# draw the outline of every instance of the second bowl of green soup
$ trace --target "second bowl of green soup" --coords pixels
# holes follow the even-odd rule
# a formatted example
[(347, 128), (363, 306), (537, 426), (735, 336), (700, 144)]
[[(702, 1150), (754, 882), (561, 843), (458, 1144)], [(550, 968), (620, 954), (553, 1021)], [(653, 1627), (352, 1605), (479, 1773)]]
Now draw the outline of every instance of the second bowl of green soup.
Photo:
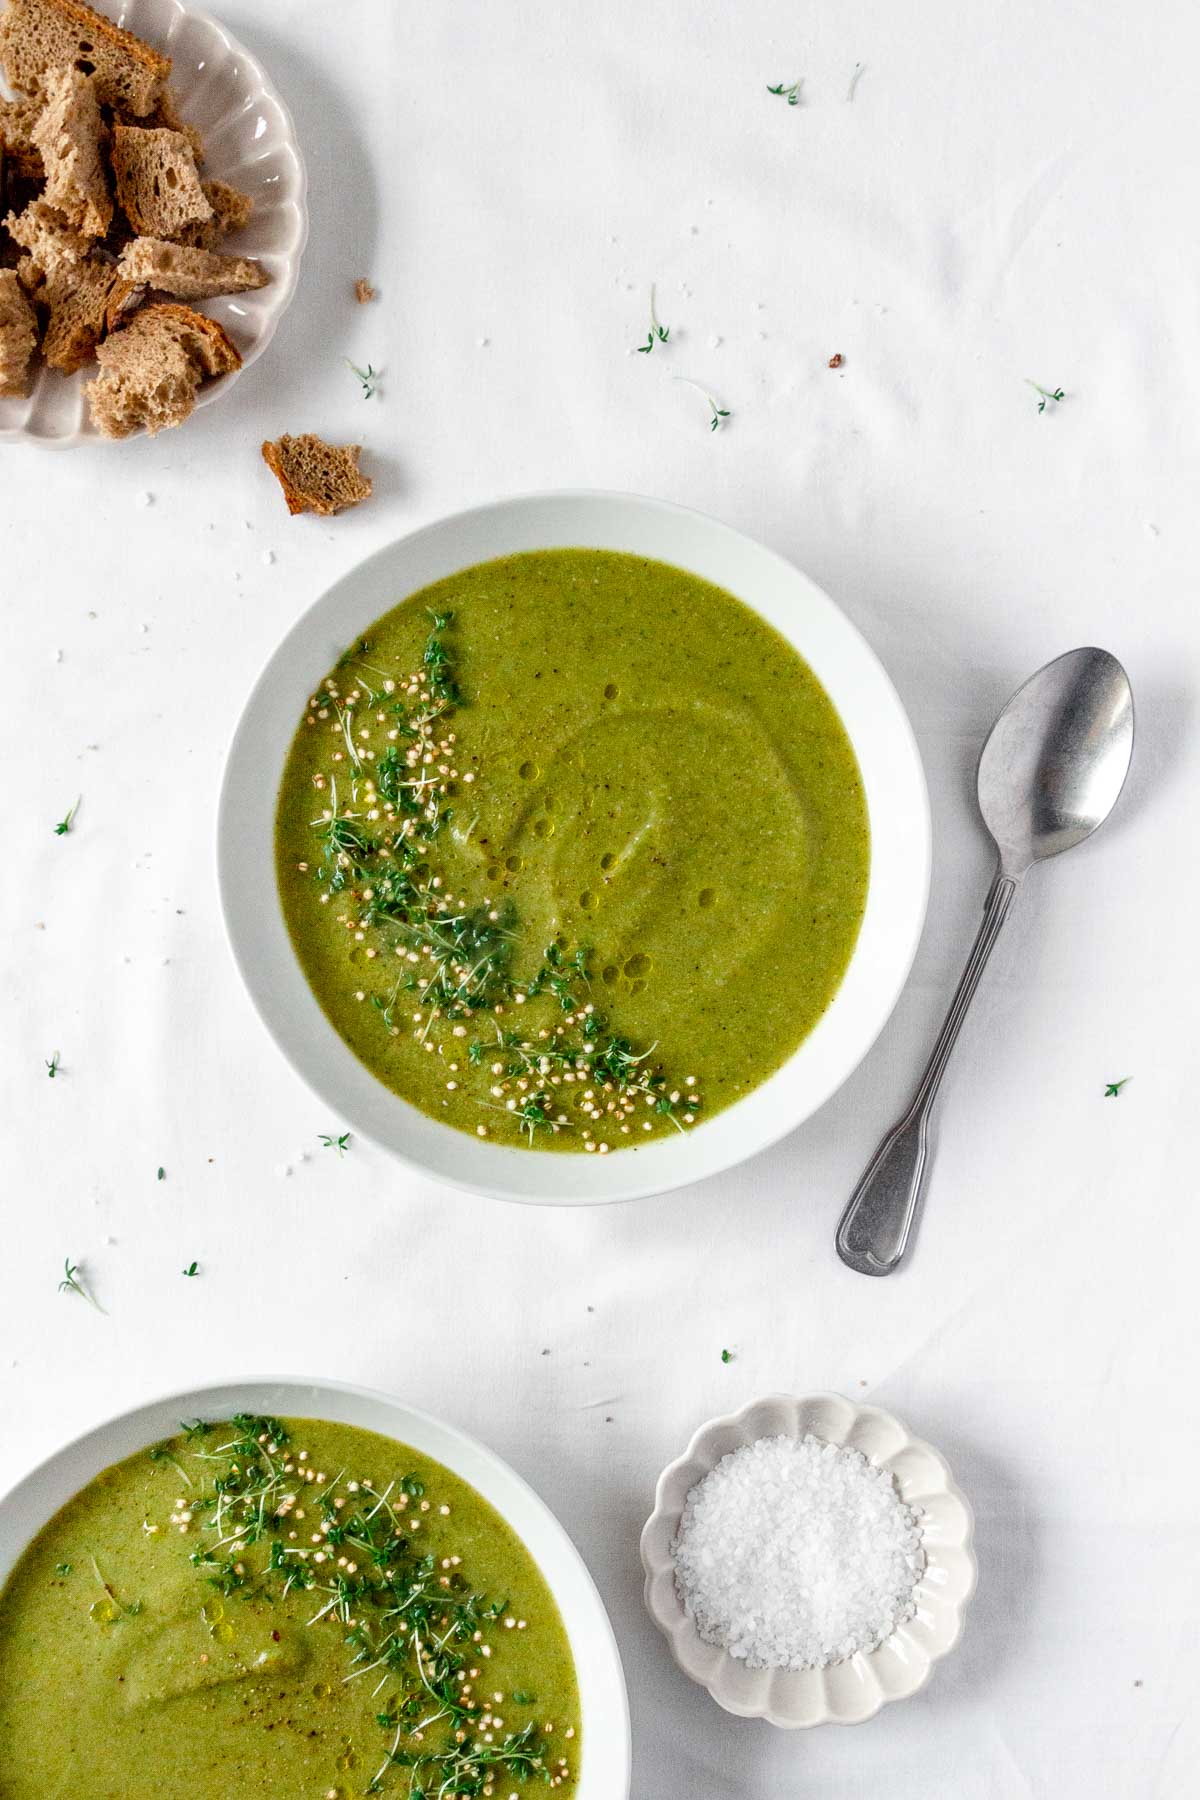
[(290, 632), (256, 686), (233, 744), (220, 806), (220, 875), (227, 922), (240, 969), (268, 1026), (302, 1074), (350, 1124), (434, 1175), (481, 1192), (544, 1201), (617, 1199), (680, 1185), (740, 1160), (807, 1117), (856, 1065), (890, 1011), (916, 949), (928, 886), (929, 815), (918, 754), (898, 699), (870, 650), (828, 599), (789, 564), (717, 522), (659, 503), (609, 495), (564, 494), (506, 502), (444, 521), (382, 551), (332, 589)]

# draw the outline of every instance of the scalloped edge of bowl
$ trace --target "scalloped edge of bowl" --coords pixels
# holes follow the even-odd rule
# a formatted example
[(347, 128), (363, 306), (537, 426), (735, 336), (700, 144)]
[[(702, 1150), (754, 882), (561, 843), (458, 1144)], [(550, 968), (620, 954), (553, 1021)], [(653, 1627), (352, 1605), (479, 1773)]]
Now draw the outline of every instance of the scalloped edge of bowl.
[[(760, 1718), (781, 1729), (804, 1729), (823, 1724), (857, 1725), (875, 1716), (885, 1704), (910, 1697), (926, 1684), (935, 1664), (955, 1649), (963, 1633), (966, 1611), (977, 1585), (973, 1512), (943, 1456), (888, 1411), (832, 1393), (802, 1395), (771, 1394), (700, 1425), (683, 1453), (664, 1469), (656, 1484), (654, 1508), (639, 1538), (646, 1610), (667, 1641), (677, 1666), (732, 1715)], [(916, 1589), (917, 1613), (873, 1650), (825, 1668), (800, 1671), (749, 1669), (719, 1646), (703, 1641), (677, 1595), (671, 1549), (688, 1492), (730, 1451), (765, 1436), (809, 1434), (857, 1449), (893, 1476), (902, 1499), (921, 1514), (926, 1567)]]

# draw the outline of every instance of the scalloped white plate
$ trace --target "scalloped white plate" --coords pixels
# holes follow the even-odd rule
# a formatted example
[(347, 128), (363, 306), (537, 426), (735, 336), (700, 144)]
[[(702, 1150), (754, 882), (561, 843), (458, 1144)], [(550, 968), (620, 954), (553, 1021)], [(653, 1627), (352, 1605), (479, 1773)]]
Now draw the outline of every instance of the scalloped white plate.
[(530, 1551), (557, 1602), (574, 1657), (582, 1711), (581, 1756), (576, 1800), (628, 1800), (631, 1762), (629, 1711), (620, 1654), (604, 1605), (576, 1546), (539, 1496), (490, 1448), (459, 1430), (384, 1393), (353, 1384), (300, 1377), (259, 1377), (212, 1385), (165, 1397), (108, 1420), (54, 1453), (0, 1498), (0, 1587), (33, 1537), (63, 1504), (107, 1467), (176, 1431), (181, 1418), (223, 1420), (239, 1412), (329, 1420), (366, 1429), (411, 1446), (444, 1465), (468, 1483), (497, 1510)]
[[(201, 129), (207, 153), (201, 176), (225, 180), (253, 197), (254, 209), (247, 227), (228, 241), (232, 252), (259, 260), (272, 278), (263, 289), (200, 303), (197, 308), (219, 321), (236, 345), (246, 368), (265, 351), (294, 292), (307, 235), (306, 174), (289, 110), (255, 59), (213, 17), (172, 0), (127, 0), (118, 8), (102, 7), (115, 21), (173, 59), (171, 85), (182, 118)], [(105, 442), (91, 426), (82, 387), (96, 372), (92, 364), (69, 377), (43, 366), (36, 372), (29, 397), (0, 399), (0, 441), (22, 441), (53, 449)], [(228, 391), (240, 370), (202, 385), (196, 407), (209, 406)]]
[[(831, 1393), (797, 1398), (775, 1394), (708, 1422), (695, 1433), (684, 1455), (666, 1467), (657, 1484), (655, 1508), (641, 1536), (645, 1604), (652, 1618), (667, 1638), (676, 1663), (727, 1711), (787, 1728), (863, 1723), (888, 1702), (907, 1698), (925, 1684), (934, 1663), (956, 1647), (977, 1576), (971, 1510), (941, 1455), (887, 1412)], [(851, 1446), (893, 1475), (901, 1498), (920, 1516), (926, 1568), (916, 1589), (917, 1613), (875, 1649), (829, 1667), (798, 1672), (749, 1668), (720, 1647), (703, 1642), (678, 1596), (671, 1550), (688, 1493), (728, 1453), (764, 1437), (809, 1434), (834, 1444)]]

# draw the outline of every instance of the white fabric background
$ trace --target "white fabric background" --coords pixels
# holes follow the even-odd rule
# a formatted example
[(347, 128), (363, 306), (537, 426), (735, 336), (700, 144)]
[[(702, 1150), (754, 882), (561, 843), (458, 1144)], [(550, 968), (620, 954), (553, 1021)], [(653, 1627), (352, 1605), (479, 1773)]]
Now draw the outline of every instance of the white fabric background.
[[(457, 0), (398, 8), (377, 0), (225, 0), (224, 17), (264, 59), (294, 109), (311, 175), (313, 230), (299, 294), (270, 354), (184, 431), (110, 450), (0, 455), (4, 812), (0, 1481), (107, 1413), (177, 1385), (252, 1371), (318, 1372), (385, 1386), (485, 1437), (535, 1483), (580, 1543), (612, 1611), (632, 1689), (636, 1800), (928, 1800), (1125, 1800), (1193, 1794), (1197, 1759), (1196, 1155), (1196, 493), (1200, 462), (1200, 235), (1196, 230), (1195, 11), (1175, 4), (848, 0), (826, 9), (694, 0)], [(625, 487), (706, 507), (791, 556), (830, 591), (881, 654), (911, 712), (932, 786), (936, 859), (929, 921), (913, 978), (878, 1046), (836, 1099), (784, 1144), (734, 1175), (663, 1200), (590, 1213), (509, 1210), (422, 1185), (361, 1142), (340, 1163), (316, 1141), (339, 1123), (291, 1077), (240, 993), (217, 917), (211, 842), (221, 758), (253, 674), (297, 612), (372, 548), (445, 511), (499, 494), (565, 484)], [(922, 1695), (859, 1729), (788, 1736), (727, 1717), (675, 1671), (641, 1608), (636, 1540), (658, 1471), (704, 1417), (774, 1388), (872, 1396), (943, 1448), (977, 1508), (981, 1583), (962, 1647)], [(910, 1268), (872, 1284), (836, 1262), (832, 1227), (867, 1153), (907, 1092), (972, 936), (990, 865), (970, 793), (976, 747), (1000, 702), (1048, 656), (1090, 640), (1125, 659), (1140, 707), (1136, 764), (1117, 818), (1091, 845), (1031, 877), (978, 1000), (945, 1093), (929, 1214)], [(364, 440), (376, 498), (339, 521), (290, 520), (256, 450), (263, 435), (306, 428)], [(55, 1290), (66, 1254), (84, 1262), (107, 1318)], [(716, 437), (674, 369), (709, 383), (734, 416)], [(671, 352), (635, 357), (654, 279)], [(386, 371), (380, 398), (363, 403), (344, 355)], [(804, 76), (804, 104), (791, 110), (763, 87)], [(1025, 377), (1068, 392), (1041, 418)], [(380, 289), (376, 305), (356, 308), (348, 287), (362, 273)], [(50, 830), (77, 792), (84, 800), (69, 839)]]

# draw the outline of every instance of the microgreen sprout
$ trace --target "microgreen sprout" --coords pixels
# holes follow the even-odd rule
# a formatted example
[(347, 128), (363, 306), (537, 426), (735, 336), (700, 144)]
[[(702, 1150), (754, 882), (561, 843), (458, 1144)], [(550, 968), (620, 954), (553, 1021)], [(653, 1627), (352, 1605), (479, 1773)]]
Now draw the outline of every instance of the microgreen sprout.
[(1106, 1084), (1104, 1097), (1118, 1097), (1130, 1078), (1126, 1077), (1116, 1081)]
[(61, 1063), (60, 1052), (56, 1050), (50, 1059), (45, 1059), (45, 1065), (50, 1079), (55, 1079), (60, 1069)]
[[(637, 1132), (652, 1132), (662, 1120), (681, 1132), (694, 1123), (701, 1100), (692, 1075), (673, 1086), (650, 1048), (636, 1048), (613, 1028), (595, 1004), (588, 948), (557, 937), (544, 946), (539, 963), (517, 976), (521, 919), (513, 899), (454, 894), (437, 856), (439, 837), (453, 816), (452, 795), (477, 777), (453, 727), (459, 708), (469, 706), (457, 683), (451, 613), (430, 609), (430, 631), (417, 669), (404, 677), (362, 662), (367, 644), (345, 654), (338, 666), (356, 665), (344, 687), (331, 675), (310, 700), (308, 724), (328, 721), (334, 767), (313, 777), (327, 804), (311, 822), (320, 855), (299, 869), (319, 887), (321, 901), (338, 898), (339, 922), (369, 942), (355, 999), (369, 1003), (392, 1038), (405, 1034), (445, 1060), (447, 1109), (469, 1105), (504, 1118), (507, 1132), (535, 1145), (578, 1131), (585, 1151), (607, 1154)], [(318, 1135), (321, 1145), (343, 1154), (353, 1141), (350, 1132)], [(366, 969), (376, 957), (386, 979), (371, 992)], [(372, 715), (387, 731), (387, 744), (371, 749)], [(486, 1138), (492, 1127), (476, 1115), (475, 1130)], [(480, 1071), (482, 1085), (463, 1080), (467, 1071)], [(369, 687), (362, 669), (381, 685)]]
[(722, 408), (710, 392), (699, 383), (685, 376), (675, 374), (672, 379), (681, 381), (695, 389), (705, 398), (710, 410), (710, 430), (715, 432), (730, 415), (729, 409)]
[(58, 1283), (58, 1291), (76, 1294), (87, 1301), (98, 1312), (104, 1311), (91, 1292), (82, 1275), (82, 1266), (71, 1262), (69, 1257), (64, 1260), (64, 1278)]
[(646, 343), (637, 347), (638, 354), (649, 354), (653, 349), (656, 342), (667, 344), (670, 334), (670, 327), (662, 325), (657, 317), (655, 300), (656, 294), (655, 285), (651, 284), (649, 295), (649, 306), (650, 324)]
[(180, 1272), (185, 1277), (192, 1278), (197, 1276), (199, 1272), (198, 1262), (194, 1260)]
[(158, 1166), (156, 1174), (156, 1179), (162, 1182), (165, 1178), (165, 1168), (162, 1166)]
[(1065, 397), (1065, 391), (1060, 387), (1050, 391), (1026, 377), (1026, 383), (1031, 386), (1040, 397), (1037, 406), (1037, 411), (1039, 415), (1045, 412), (1049, 402), (1061, 402)]
[(61, 837), (69, 833), (80, 804), (81, 797), (77, 797), (76, 801), (69, 808), (63, 818), (53, 826), (54, 835)]
[(730, 1364), (734, 1359), (734, 1354), (727, 1348), (723, 1348), (720, 1353), (722, 1364)]
[(369, 399), (376, 394), (381, 372), (376, 370), (369, 363), (364, 370), (349, 360), (345, 358), (347, 366), (359, 380), (363, 399)]
[(785, 98), (789, 106), (793, 107), (800, 104), (800, 91), (802, 79), (786, 85), (781, 82), (775, 85), (768, 85), (767, 90), (769, 94)]
[[(488, 1696), (476, 1694), (471, 1683), (492, 1646), (484, 1640), (501, 1622), (522, 1631), (526, 1622), (507, 1617), (508, 1600), (474, 1589), (458, 1556), (439, 1556), (421, 1529), (423, 1515), (433, 1510), (420, 1477), (408, 1474), (379, 1487), (367, 1478), (317, 1470), (277, 1419), (240, 1415), (211, 1429), (217, 1444), (189, 1451), (212, 1474), (181, 1508), (197, 1543), (188, 1560), (205, 1585), (226, 1598), (237, 1593), (270, 1604), (296, 1594), (312, 1603), (308, 1626), (340, 1638), (347, 1656), (343, 1685), (365, 1678), (374, 1695), (387, 1691), (373, 1717), (384, 1736), (380, 1763), (358, 1792), (431, 1800), (490, 1794), (497, 1774), (506, 1777), (501, 1793), (517, 1782), (559, 1783), (570, 1771), (562, 1754), (551, 1766), (543, 1736), (553, 1728), (535, 1719), (502, 1733)], [(532, 1707), (538, 1698), (531, 1689), (513, 1687), (512, 1703)], [(307, 1462), (309, 1482), (299, 1509), (295, 1470)], [(170, 1441), (156, 1447), (161, 1459), (178, 1467)], [(303, 1535), (288, 1527), (309, 1513)]]

